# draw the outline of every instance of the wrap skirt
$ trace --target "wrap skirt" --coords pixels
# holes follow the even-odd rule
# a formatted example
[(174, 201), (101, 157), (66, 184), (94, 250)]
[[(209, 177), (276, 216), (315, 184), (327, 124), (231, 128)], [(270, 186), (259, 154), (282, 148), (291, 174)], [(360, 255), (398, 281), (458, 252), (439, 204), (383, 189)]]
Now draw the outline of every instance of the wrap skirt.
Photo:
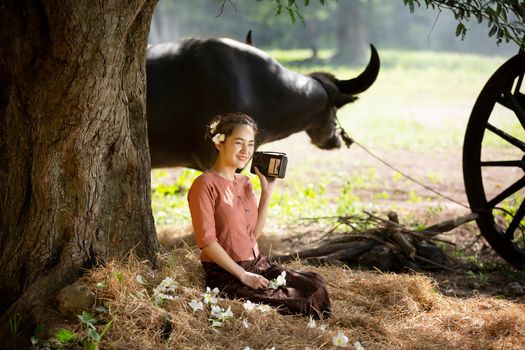
[(211, 288), (217, 287), (225, 297), (232, 299), (240, 298), (254, 302), (267, 304), (276, 307), (279, 313), (311, 316), (317, 319), (330, 317), (331, 311), (330, 300), (324, 279), (318, 273), (299, 271), (282, 267), (272, 263), (261, 253), (255, 260), (236, 262), (248, 272), (261, 275), (270, 280), (277, 278), (282, 271), (286, 271), (286, 285), (277, 288), (253, 289), (245, 285), (234, 276), (213, 262), (201, 262), (205, 273), (207, 286)]

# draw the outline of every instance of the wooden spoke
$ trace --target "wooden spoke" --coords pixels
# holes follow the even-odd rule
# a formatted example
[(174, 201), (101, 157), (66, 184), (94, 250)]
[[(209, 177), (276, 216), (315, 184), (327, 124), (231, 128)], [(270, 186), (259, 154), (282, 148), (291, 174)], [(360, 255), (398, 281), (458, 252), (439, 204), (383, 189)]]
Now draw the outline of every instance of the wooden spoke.
[(481, 166), (488, 167), (516, 167), (520, 168), (524, 165), (522, 161), (520, 160), (508, 160), (504, 161), (483, 161), (481, 162)]
[(512, 220), (504, 235), (505, 238), (509, 239), (513, 239), (515, 230), (517, 229), (525, 215), (525, 200), (524, 200), (517, 211)]
[(524, 74), (522, 71), (522, 73), (518, 75), (518, 79), (514, 90), (514, 94), (516, 94), (520, 93), (521, 87), (521, 85), (523, 81)]
[(525, 143), (522, 141), (508, 134), (500, 129), (496, 128), (496, 127), (489, 123), (487, 123), (487, 129), (491, 131), (495, 134), (499, 136), (522, 151), (525, 152)]
[(503, 191), (498, 195), (491, 200), (487, 202), (487, 207), (492, 208), (502, 201), (507, 198), (521, 189), (525, 187), (525, 176), (522, 177), (522, 178), (513, 184)]
[(502, 94), (504, 99), (506, 102), (505, 106), (513, 110), (524, 130), (525, 128), (525, 111), (517, 98), (509, 91), (507, 91)]

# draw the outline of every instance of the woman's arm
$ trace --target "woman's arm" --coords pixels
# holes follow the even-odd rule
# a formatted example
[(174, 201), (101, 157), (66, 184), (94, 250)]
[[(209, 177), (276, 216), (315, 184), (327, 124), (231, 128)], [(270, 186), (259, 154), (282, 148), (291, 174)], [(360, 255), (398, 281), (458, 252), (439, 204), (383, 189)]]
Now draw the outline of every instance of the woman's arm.
[(218, 242), (213, 242), (202, 249), (214, 262), (225, 270), (229, 272), (237, 278), (244, 284), (249, 287), (255, 289), (268, 287), (269, 283), (267, 279), (260, 275), (252, 273), (246, 271), (231, 258)]
[(256, 173), (260, 180), (261, 184), (261, 194), (258, 207), (258, 217), (254, 233), (257, 240), (261, 235), (266, 222), (268, 211), (269, 203), (273, 191), (273, 187), (275, 183), (276, 178), (272, 177), (268, 178), (265, 176), (255, 167)]

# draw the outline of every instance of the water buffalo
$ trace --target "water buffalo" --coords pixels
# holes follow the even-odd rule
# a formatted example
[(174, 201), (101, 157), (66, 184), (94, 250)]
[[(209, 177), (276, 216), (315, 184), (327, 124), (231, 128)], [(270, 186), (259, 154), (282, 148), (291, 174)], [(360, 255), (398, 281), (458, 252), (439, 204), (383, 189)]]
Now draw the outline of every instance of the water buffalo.
[(214, 154), (212, 143), (204, 141), (205, 126), (214, 115), (227, 112), (240, 111), (253, 116), (259, 124), (259, 133), (256, 140), (257, 145), (284, 138), (293, 133), (306, 131), (314, 145), (323, 149), (333, 149), (341, 146), (340, 136), (336, 123), (336, 112), (338, 108), (356, 99), (355, 95), (364, 91), (373, 84), (379, 71), (379, 58), (376, 49), (371, 45), (372, 54), (369, 64), (358, 77), (347, 80), (338, 80), (331, 73), (317, 72), (305, 75), (288, 70), (264, 52), (252, 46), (230, 39), (201, 39), (191, 38), (176, 42), (148, 46), (147, 69), (147, 106), (148, 132), (152, 167), (165, 167), (180, 166), (203, 170), (211, 166)]

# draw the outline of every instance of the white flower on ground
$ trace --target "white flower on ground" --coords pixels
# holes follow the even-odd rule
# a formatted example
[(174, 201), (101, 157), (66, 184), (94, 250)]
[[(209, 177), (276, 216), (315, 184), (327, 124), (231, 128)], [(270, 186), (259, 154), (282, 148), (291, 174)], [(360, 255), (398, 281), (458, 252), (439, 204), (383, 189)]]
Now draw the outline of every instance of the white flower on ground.
[(154, 299), (156, 304), (158, 305), (162, 304), (165, 300), (174, 300), (175, 298), (175, 296), (159, 292), (154, 292)]
[(334, 346), (339, 347), (346, 347), (348, 342), (348, 337), (346, 336), (341, 332), (340, 331), (337, 335), (332, 338), (332, 342)]
[(242, 320), (244, 328), (249, 329), (252, 325), (248, 320), (244, 319)]
[(278, 277), (270, 281), (270, 285), (269, 287), (273, 289), (277, 289), (280, 286), (285, 286), (286, 284), (286, 271), (283, 271)]
[(174, 292), (177, 287), (176, 282), (170, 277), (166, 277), (159, 285), (163, 292)]
[(219, 320), (215, 319), (210, 319), (211, 323), (212, 322), (211, 326), (212, 328), (221, 327), (223, 323)]
[(221, 307), (217, 305), (213, 305), (211, 308), (210, 313), (213, 318), (217, 319), (222, 320), (222, 314), (224, 311)]
[(354, 349), (357, 350), (365, 350), (365, 349), (361, 344), (359, 341), (356, 341), (354, 344)]
[(193, 312), (200, 310), (203, 310), (203, 304), (202, 302), (195, 299), (192, 299), (190, 303), (189, 301), (188, 304), (191, 308)]
[(217, 303), (219, 291), (218, 288), (214, 288), (212, 291), (208, 286), (206, 289), (206, 292), (201, 294), (201, 295), (203, 298), (203, 302), (206, 304), (214, 305)]
[(252, 350), (252, 348), (251, 348), (248, 346), (247, 346), (242, 350)]
[(322, 332), (326, 331), (326, 330), (328, 326), (327, 324), (321, 324), (319, 327), (319, 328)]
[(135, 278), (135, 280), (141, 284), (146, 284), (146, 280), (145, 279), (142, 275), (138, 274), (137, 274)]
[(216, 121), (211, 124), (210, 125), (210, 133), (213, 134), (214, 134), (217, 126), (218, 126), (219, 122), (218, 120)]
[(215, 144), (219, 144), (221, 142), (225, 141), (225, 135), (221, 133), (217, 133), (212, 139), (212, 140)]
[(223, 312), (221, 316), (222, 316), (222, 319), (231, 318), (233, 317), (233, 313), (230, 306), (228, 306), (228, 308)]
[(316, 323), (314, 319), (310, 315), (309, 322), (307, 324), (307, 328), (314, 329), (312, 328), (316, 328)]
[(261, 304), (259, 305), (258, 305), (257, 309), (263, 313), (265, 313), (271, 310), (272, 310), (270, 306), (269, 305)]
[(171, 277), (167, 277), (156, 287), (153, 290), (153, 296), (156, 304), (160, 305), (163, 301), (167, 300), (171, 300), (175, 299), (174, 293), (177, 287), (176, 283)]
[(243, 303), (243, 306), (246, 311), (253, 311), (257, 306), (257, 304), (253, 303), (249, 300), (247, 300), (247, 301)]
[(275, 350), (275, 346), (271, 347), (273, 348), (264, 349), (267, 350)]

